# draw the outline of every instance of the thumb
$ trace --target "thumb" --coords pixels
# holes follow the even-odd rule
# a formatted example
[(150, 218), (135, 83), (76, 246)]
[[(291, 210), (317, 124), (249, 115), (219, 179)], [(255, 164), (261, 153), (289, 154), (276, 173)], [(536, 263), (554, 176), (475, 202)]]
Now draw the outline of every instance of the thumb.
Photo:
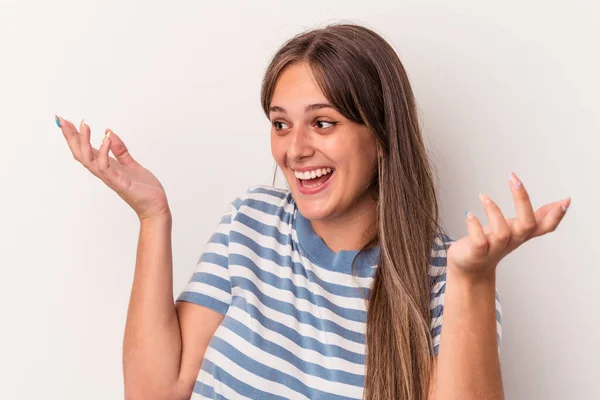
[(110, 150), (115, 156), (115, 157), (119, 163), (125, 166), (132, 164), (137, 164), (137, 161), (132, 157), (122, 139), (113, 131), (109, 129), (105, 129), (107, 134), (110, 132)]

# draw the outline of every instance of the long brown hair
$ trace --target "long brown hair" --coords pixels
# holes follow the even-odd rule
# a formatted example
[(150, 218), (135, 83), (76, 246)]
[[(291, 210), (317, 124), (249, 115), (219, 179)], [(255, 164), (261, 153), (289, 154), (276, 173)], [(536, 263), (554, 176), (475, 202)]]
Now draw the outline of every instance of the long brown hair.
[(351, 23), (337, 23), (300, 33), (284, 43), (274, 56), (264, 75), (261, 93), (261, 101), (264, 112), (269, 118), (269, 108), (277, 78), (287, 66), (300, 62), (308, 63), (322, 92), (334, 107), (349, 120), (366, 125), (375, 136), (379, 152), (378, 173), (376, 180), (378, 200), (377, 234), (375, 238), (380, 247), (380, 254), (367, 309), (365, 383), (364, 398), (371, 400), (426, 399), (433, 366), (433, 346), (430, 328), (430, 282), (428, 272), (435, 238), (440, 230), (438, 223), (438, 208), (433, 174), (418, 122), (415, 100), (407, 75), (394, 49), (378, 34), (366, 27)]

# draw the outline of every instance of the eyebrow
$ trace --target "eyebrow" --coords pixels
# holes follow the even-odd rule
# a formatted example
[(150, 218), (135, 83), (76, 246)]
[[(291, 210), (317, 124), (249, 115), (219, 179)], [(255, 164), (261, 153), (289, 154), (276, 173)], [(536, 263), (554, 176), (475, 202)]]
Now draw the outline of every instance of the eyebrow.
[[(326, 108), (330, 108), (335, 110), (335, 106), (334, 108), (331, 104), (325, 103), (314, 103), (316, 104), (307, 105), (305, 108), (305, 112), (307, 112), (321, 109)], [(284, 108), (277, 106), (273, 106), (269, 108), (269, 112), (281, 112), (286, 113), (286, 111)]]

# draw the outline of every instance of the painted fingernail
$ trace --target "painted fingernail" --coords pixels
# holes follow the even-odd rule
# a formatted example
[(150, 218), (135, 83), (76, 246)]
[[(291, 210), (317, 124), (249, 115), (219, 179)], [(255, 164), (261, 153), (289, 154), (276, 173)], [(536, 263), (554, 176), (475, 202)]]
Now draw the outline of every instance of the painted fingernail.
[(473, 218), (473, 214), (471, 213), (467, 210), (465, 212), (465, 216), (468, 220), (469, 219)]
[(492, 203), (490, 198), (486, 195), (480, 192), (479, 197), (482, 203), (486, 204), (490, 204)]
[(60, 121), (58, 116), (56, 114), (55, 117), (55, 121), (57, 125), (60, 129), (61, 125), (60, 127)]
[(109, 136), (110, 136), (111, 132), (112, 131), (107, 131), (107, 132), (104, 137), (102, 143), (103, 145)]
[[(569, 207), (564, 204), (561, 204), (561, 208), (563, 212), (563, 213), (567, 211), (568, 208)], [(567, 203), (569, 199), (568, 197), (565, 201), (565, 203)]]
[(512, 183), (515, 188), (519, 188), (522, 186), (522, 182), (519, 179), (514, 172), (511, 172), (510, 177), (510, 179)]

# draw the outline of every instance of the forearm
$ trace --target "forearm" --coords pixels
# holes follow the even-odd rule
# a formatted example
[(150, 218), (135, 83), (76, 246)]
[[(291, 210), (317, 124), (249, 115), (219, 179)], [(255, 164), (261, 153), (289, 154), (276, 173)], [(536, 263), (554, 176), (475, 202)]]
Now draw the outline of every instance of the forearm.
[(447, 270), (443, 320), (437, 363), (437, 374), (434, 399), (504, 399), (497, 339), (495, 293), (496, 295), (495, 276), (475, 282), (459, 275), (450, 265)]
[(171, 214), (141, 221), (134, 276), (127, 316), (123, 345), (123, 368), (126, 399), (151, 398), (165, 398), (178, 381), (181, 347), (180, 329), (173, 299), (171, 230), (172, 226)]

